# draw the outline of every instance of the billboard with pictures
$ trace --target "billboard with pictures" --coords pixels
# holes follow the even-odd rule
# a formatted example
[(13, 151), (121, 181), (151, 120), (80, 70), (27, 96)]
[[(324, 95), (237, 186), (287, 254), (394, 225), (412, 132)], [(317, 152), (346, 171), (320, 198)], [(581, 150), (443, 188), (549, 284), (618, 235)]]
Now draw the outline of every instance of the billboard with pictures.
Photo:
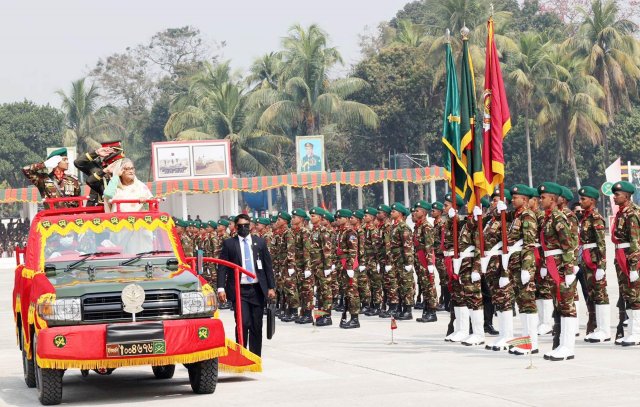
[(201, 141), (167, 142), (152, 143), (153, 172), (155, 181), (164, 180), (215, 178), (231, 177), (230, 144), (229, 140), (205, 140)]

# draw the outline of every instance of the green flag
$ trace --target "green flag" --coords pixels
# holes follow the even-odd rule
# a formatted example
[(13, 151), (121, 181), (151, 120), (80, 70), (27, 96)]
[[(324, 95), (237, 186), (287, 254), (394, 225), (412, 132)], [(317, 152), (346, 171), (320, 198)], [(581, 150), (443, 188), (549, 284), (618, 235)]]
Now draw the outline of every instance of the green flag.
[(447, 178), (451, 181), (451, 175), (454, 174), (455, 190), (459, 196), (464, 197), (468, 187), (468, 175), (466, 166), (462, 163), (462, 153), (460, 131), (460, 106), (457, 76), (450, 43), (446, 44), (446, 94), (443, 125), (442, 141), (444, 145), (444, 167)]

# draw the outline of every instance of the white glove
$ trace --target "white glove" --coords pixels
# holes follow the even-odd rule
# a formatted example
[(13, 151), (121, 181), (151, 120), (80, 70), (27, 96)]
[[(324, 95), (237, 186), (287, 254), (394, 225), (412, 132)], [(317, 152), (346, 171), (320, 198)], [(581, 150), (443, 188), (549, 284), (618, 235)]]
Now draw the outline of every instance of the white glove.
[(479, 272), (473, 271), (471, 274), (471, 280), (472, 282), (476, 282), (480, 280), (481, 278), (481, 276)]
[(413, 265), (405, 265), (404, 267), (405, 271), (409, 272), (413, 271)]
[(312, 274), (310, 270), (305, 270), (304, 273), (304, 278), (309, 278), (311, 275)]
[(521, 280), (523, 285), (525, 285), (529, 283), (530, 281), (530, 273), (526, 270), (521, 270)]
[(376, 264), (376, 269), (379, 274), (381, 268), (380, 265), (381, 264)]
[(332, 272), (335, 271), (335, 265), (331, 265), (331, 270)]
[(358, 267), (360, 272), (363, 272), (365, 270), (365, 266), (360, 266)]
[(482, 216), (482, 209), (478, 206), (474, 206), (473, 211), (474, 219), (477, 220), (478, 218), (478, 217)]
[(48, 168), (55, 168), (62, 160), (62, 156), (58, 155), (56, 155), (44, 161), (44, 165)]
[(428, 265), (427, 267), (428, 271), (430, 274), (434, 274), (436, 270), (436, 267), (433, 265)]
[(447, 213), (449, 217), (450, 218), (454, 218), (456, 214), (456, 210), (454, 208), (450, 208)]
[(567, 274), (569, 275), (565, 275), (565, 283), (566, 287), (568, 287), (574, 282), (576, 278), (575, 274)]
[(295, 270), (293, 269), (288, 269), (287, 271), (290, 277), (291, 276), (295, 273)]
[(578, 273), (578, 272), (580, 269), (580, 267), (576, 265), (577, 266), (573, 266), (573, 268), (574, 274)]
[(332, 270), (330, 269), (326, 269), (328, 270), (324, 270), (324, 274), (326, 278), (327, 277), (331, 274)]
[(500, 277), (499, 280), (499, 286), (500, 288), (504, 288), (507, 284), (508, 286), (509, 281), (508, 277)]
[(605, 276), (605, 271), (602, 269), (597, 269), (596, 272), (595, 277), (596, 281), (601, 281)]
[(353, 278), (354, 276), (354, 270), (348, 270), (346, 271), (349, 278)]
[(630, 273), (629, 278), (630, 278), (630, 282), (635, 282), (639, 279), (639, 275), (638, 271), (634, 270), (633, 269)]
[(540, 273), (541, 278), (545, 279), (544, 278), (547, 276), (548, 271), (547, 268), (541, 268)]
[(507, 205), (502, 201), (498, 201), (496, 207), (497, 211), (499, 214), (503, 211), (507, 210)]
[(393, 266), (387, 265), (385, 267), (385, 273), (389, 273), (387, 272), (391, 271), (392, 267)]

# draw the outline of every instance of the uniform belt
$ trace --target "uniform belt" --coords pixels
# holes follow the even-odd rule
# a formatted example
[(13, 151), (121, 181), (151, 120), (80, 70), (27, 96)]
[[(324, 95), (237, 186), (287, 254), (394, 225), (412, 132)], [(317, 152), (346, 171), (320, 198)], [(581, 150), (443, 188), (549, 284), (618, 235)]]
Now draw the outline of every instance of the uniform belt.
[(616, 250), (617, 249), (621, 249), (630, 248), (630, 243), (628, 242), (624, 242), (626, 243), (620, 243), (615, 245)]
[(454, 251), (452, 250), (450, 251), (443, 251), (443, 255), (446, 257), (453, 257), (454, 255)]
[(544, 251), (544, 256), (547, 257), (553, 256), (560, 255), (564, 254), (564, 251), (561, 249), (553, 249), (555, 250), (550, 250)]
[(588, 243), (586, 244), (581, 245), (582, 249), (589, 249), (598, 248), (597, 243)]
[(508, 247), (508, 252), (513, 253), (522, 251), (523, 239), (520, 239), (513, 244), (513, 245)]
[(540, 243), (536, 243), (535, 242), (534, 247), (539, 248), (537, 247), (541, 247), (541, 244)]
[(465, 250), (460, 253), (459, 256), (461, 258), (469, 258), (474, 256), (475, 255), (474, 250), (475, 252), (475, 246), (468, 246)]

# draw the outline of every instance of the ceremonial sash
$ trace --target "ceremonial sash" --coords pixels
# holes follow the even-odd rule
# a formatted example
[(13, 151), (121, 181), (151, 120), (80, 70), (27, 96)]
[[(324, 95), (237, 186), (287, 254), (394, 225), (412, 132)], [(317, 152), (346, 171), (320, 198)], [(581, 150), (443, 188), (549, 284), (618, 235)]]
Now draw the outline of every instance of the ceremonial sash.
[[(561, 278), (556, 264), (554, 255), (549, 255), (548, 257), (545, 253), (545, 263), (548, 273), (554, 281), (558, 288), (558, 294), (559, 292), (559, 285), (561, 282)], [(544, 238), (544, 234), (541, 230), (540, 236), (540, 240), (541, 246), (544, 252), (548, 252)]]
[(626, 275), (627, 279), (629, 279), (629, 269), (626, 256), (625, 249), (628, 247), (618, 247), (625, 244), (621, 243), (619, 239), (615, 236), (614, 232), (617, 228), (619, 217), (622, 214), (620, 209), (616, 215), (614, 223), (612, 227), (611, 234), (612, 241), (615, 245), (615, 259), (622, 272)]

